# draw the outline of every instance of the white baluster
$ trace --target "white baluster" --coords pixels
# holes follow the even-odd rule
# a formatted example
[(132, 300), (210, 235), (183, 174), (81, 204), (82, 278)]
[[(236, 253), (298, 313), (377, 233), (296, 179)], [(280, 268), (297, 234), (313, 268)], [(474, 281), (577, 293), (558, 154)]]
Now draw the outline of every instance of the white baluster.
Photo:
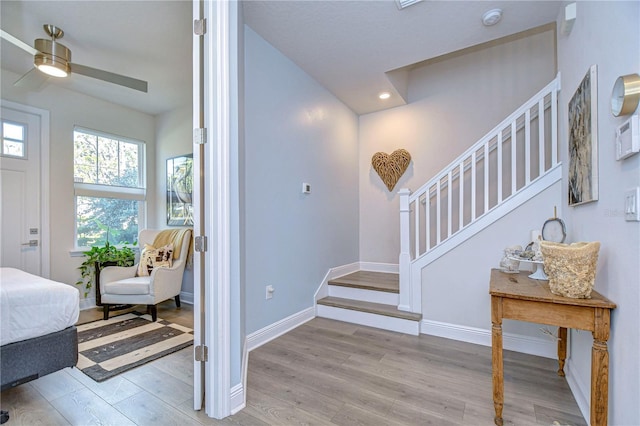
[(473, 151), (471, 158), (471, 222), (475, 221), (476, 217), (476, 194), (477, 190), (476, 185), (476, 151)]
[(525, 185), (529, 184), (531, 180), (531, 154), (530, 131), (530, 122), (531, 118), (530, 113), (530, 109), (525, 110), (525, 125), (524, 129), (525, 135)]
[(458, 230), (462, 230), (464, 223), (464, 208), (463, 210), (464, 202), (464, 159), (459, 166), (459, 226)]
[(544, 107), (544, 97), (538, 102), (538, 117), (539, 131), (538, 129), (539, 137), (539, 176), (542, 176), (546, 169), (545, 150), (545, 130)]
[[(558, 162), (557, 153), (557, 128), (558, 124), (557, 119), (557, 89), (553, 89), (551, 93), (551, 136), (552, 144), (551, 148), (552, 162), (551, 167), (555, 166)], [(558, 80), (559, 82), (559, 75)]]
[(414, 224), (415, 224), (414, 228), (415, 246), (414, 250), (416, 259), (422, 254), (420, 251), (420, 210), (421, 208), (420, 197), (417, 197), (414, 202), (414, 212), (415, 210), (414, 219)]
[(503, 173), (503, 157), (502, 146), (503, 142), (502, 137), (502, 130), (499, 130), (497, 134), (497, 178), (498, 204), (502, 203), (503, 195), (502, 177)]
[(448, 179), (447, 183), (448, 187), (447, 194), (448, 199), (447, 212), (447, 234), (446, 238), (450, 237), (452, 233), (452, 195), (453, 197), (452, 188), (452, 170), (450, 170), (448, 174)]
[(431, 220), (430, 209), (431, 191), (429, 186), (426, 191), (426, 198), (425, 202), (426, 202), (425, 225), (425, 234), (426, 241), (425, 248), (425, 252), (429, 251), (431, 247)]
[(488, 142), (486, 142), (484, 146), (484, 206), (483, 213), (489, 212), (489, 168), (490, 166), (489, 159)]
[(436, 199), (436, 245), (440, 244), (441, 240), (441, 203), (440, 205), (441, 199), (441, 178), (439, 178), (437, 182)]

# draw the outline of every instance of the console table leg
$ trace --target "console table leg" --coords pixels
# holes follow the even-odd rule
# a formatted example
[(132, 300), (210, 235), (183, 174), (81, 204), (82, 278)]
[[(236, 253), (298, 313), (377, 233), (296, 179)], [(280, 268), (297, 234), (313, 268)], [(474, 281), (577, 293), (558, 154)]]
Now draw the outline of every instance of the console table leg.
[(495, 413), (494, 422), (497, 426), (503, 426), (503, 421), (502, 415), (504, 399), (503, 354), (502, 319), (502, 299), (497, 297), (492, 297), (492, 369), (493, 397)]
[(591, 391), (591, 404), (590, 421), (592, 426), (606, 426), (608, 423), (608, 391), (609, 357), (607, 345), (610, 328), (610, 311), (607, 309), (596, 309), (595, 314), (595, 329), (592, 334), (594, 339), (592, 348)]
[(565, 377), (564, 368), (566, 358), (567, 346), (567, 328), (559, 327), (558, 330), (558, 348), (557, 346), (558, 354), (558, 363), (559, 367), (557, 373), (560, 377)]

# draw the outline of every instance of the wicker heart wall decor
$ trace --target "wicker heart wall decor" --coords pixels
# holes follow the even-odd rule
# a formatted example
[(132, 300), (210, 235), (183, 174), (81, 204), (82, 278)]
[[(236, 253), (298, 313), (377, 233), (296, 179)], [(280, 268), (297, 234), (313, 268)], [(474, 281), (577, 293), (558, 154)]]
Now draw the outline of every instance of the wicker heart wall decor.
[(411, 156), (409, 152), (403, 149), (398, 149), (389, 155), (383, 152), (378, 152), (373, 155), (372, 160), (372, 165), (374, 169), (379, 175), (389, 191), (392, 191), (395, 186), (408, 167), (411, 160)]

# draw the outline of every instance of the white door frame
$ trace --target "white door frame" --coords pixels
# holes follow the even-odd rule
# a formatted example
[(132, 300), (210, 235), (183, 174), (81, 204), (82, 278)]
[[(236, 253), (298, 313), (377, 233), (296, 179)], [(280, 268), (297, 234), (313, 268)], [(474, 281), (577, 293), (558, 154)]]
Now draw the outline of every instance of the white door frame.
[[(204, 127), (204, 36), (196, 34), (195, 27), (193, 33), (193, 99), (193, 129)], [(194, 291), (193, 295), (194, 309), (194, 349), (205, 345), (204, 300), (203, 296), (205, 284), (205, 264), (204, 253), (194, 252)], [(204, 169), (204, 146), (197, 144), (193, 143), (194, 177), (193, 181), (194, 236), (200, 236), (205, 235), (204, 224), (204, 206), (205, 198), (203, 173), (200, 172)], [(194, 393), (193, 406), (194, 410), (201, 410), (205, 393), (205, 362), (196, 360), (194, 351)], [(192, 12), (194, 21), (203, 19), (204, 3), (199, 0), (193, 0), (193, 8)]]
[(50, 175), (49, 153), (50, 151), (50, 116), (49, 111), (42, 109), (6, 100), (1, 98), (0, 103), (2, 107), (29, 114), (40, 116), (40, 168), (41, 172), (40, 179), (40, 228), (41, 276), (45, 278), (50, 278)]
[(208, 140), (204, 147), (204, 207), (204, 233), (207, 237), (208, 247), (204, 255), (204, 293), (201, 300), (204, 304), (204, 343), (209, 349), (209, 358), (205, 365), (205, 405), (207, 415), (220, 419), (230, 415), (231, 387), (231, 241), (231, 200), (230, 157), (231, 135), (230, 64), (230, 22), (229, 1), (207, 1), (202, 3), (207, 29), (204, 40), (204, 126), (207, 130)]

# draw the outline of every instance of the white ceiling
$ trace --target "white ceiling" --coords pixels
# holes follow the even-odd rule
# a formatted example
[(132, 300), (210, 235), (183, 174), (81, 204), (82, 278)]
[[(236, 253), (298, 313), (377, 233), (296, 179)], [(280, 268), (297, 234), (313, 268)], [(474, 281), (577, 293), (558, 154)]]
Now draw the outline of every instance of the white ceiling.
[[(277, 1), (247, 1), (243, 3), (244, 22), (356, 112), (361, 114), (403, 104), (403, 86), (407, 84), (408, 72), (392, 73), (395, 85), (391, 84), (387, 73), (404, 67), (555, 21), (563, 3), (555, 1), (424, 1), (402, 10), (397, 9), (395, 1)], [(142, 93), (79, 75), (54, 82), (68, 88), (152, 114), (160, 113), (191, 103), (192, 35), (191, 1), (1, 1), (0, 5), (1, 28), (31, 45), (36, 38), (47, 38), (42, 29), (42, 24), (54, 24), (66, 31), (62, 43), (73, 51), (73, 62), (149, 81), (149, 94)], [(2, 68), (21, 74), (32, 68), (32, 59), (29, 54), (2, 40)], [(495, 7), (504, 10), (503, 21), (492, 27), (484, 27), (481, 22), (482, 13)], [(377, 93), (388, 89), (394, 95), (386, 102), (378, 100)]]
[[(408, 73), (396, 73), (395, 88), (386, 76), (387, 72), (556, 21), (562, 2), (554, 1), (440, 1), (426, 0), (400, 10), (393, 0), (379, 1), (249, 1), (244, 4), (244, 22), (359, 114), (365, 113), (403, 104), (402, 89), (407, 83)], [(484, 27), (481, 20), (483, 13), (494, 8), (503, 9), (503, 18), (496, 26)], [(386, 90), (394, 92), (394, 96), (385, 102), (377, 98), (378, 93)]]

